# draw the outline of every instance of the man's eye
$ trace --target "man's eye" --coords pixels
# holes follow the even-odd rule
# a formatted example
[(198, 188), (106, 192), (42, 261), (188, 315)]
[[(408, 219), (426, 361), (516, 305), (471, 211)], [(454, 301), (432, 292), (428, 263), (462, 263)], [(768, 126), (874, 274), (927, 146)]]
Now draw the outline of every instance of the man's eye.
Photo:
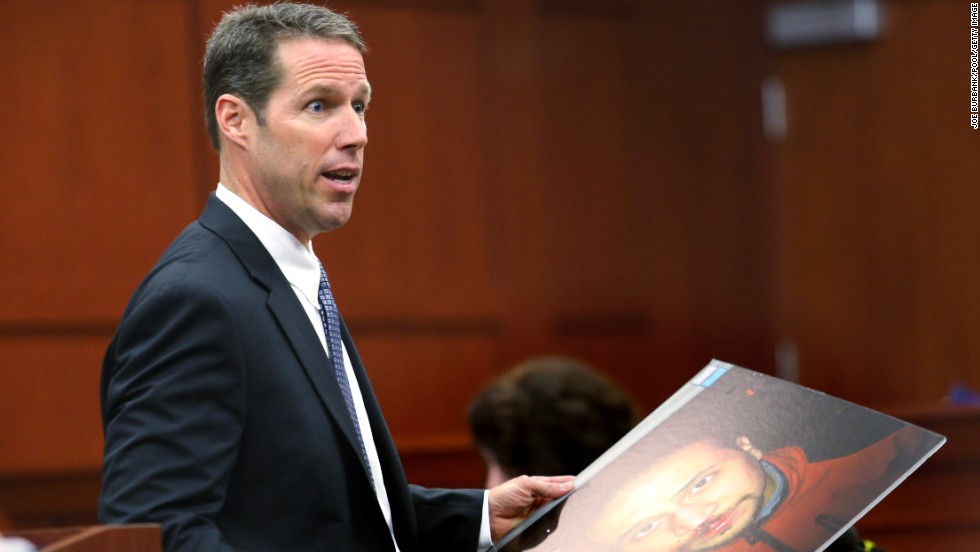
[(325, 106), (323, 102), (318, 100), (310, 102), (306, 108), (315, 113), (321, 113), (325, 110)]
[(633, 540), (638, 540), (643, 538), (650, 533), (657, 530), (662, 524), (664, 520), (662, 515), (650, 520), (636, 529), (633, 536)]
[(711, 474), (701, 479), (693, 486), (691, 490), (691, 494), (696, 493), (706, 486), (714, 479), (715, 475)]
[(366, 104), (363, 102), (357, 101), (352, 103), (352, 106), (356, 113), (360, 115), (363, 115), (367, 108)]

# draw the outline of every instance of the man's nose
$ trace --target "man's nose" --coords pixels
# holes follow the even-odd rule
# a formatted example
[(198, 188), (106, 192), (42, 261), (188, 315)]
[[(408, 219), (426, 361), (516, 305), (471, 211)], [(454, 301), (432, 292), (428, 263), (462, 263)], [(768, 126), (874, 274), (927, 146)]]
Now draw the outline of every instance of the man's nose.
[(706, 521), (710, 515), (713, 508), (709, 506), (691, 506), (679, 508), (674, 514), (672, 528), (675, 535), (680, 536), (684, 535), (696, 529)]
[(341, 149), (361, 149), (366, 145), (368, 140), (367, 135), (366, 122), (362, 115), (352, 108), (345, 111), (337, 137), (338, 144), (336, 145)]

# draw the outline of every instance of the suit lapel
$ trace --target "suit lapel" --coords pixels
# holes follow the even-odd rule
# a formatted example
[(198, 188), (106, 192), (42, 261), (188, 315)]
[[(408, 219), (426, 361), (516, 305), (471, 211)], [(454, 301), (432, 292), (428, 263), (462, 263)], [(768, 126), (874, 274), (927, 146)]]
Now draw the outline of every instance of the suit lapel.
[(384, 477), (386, 490), (392, 511), (394, 532), (402, 550), (412, 550), (417, 539), (417, 529), (411, 497), (408, 493), (408, 483), (398, 453), (358, 353), (344, 321), (340, 321), (343, 342), (351, 362), (366, 409)]
[[(307, 316), (290, 285), (270, 254), (246, 224), (229, 208), (212, 194), (199, 220), (201, 224), (221, 237), (234, 252), (254, 280), (268, 291), (267, 306), (283, 332), (284, 339), (298, 359), (324, 406), (339, 427), (360, 460), (366, 479), (368, 473), (361, 454), (353, 423), (336, 380), (333, 375), (329, 360)], [(358, 374), (359, 383), (362, 376)]]

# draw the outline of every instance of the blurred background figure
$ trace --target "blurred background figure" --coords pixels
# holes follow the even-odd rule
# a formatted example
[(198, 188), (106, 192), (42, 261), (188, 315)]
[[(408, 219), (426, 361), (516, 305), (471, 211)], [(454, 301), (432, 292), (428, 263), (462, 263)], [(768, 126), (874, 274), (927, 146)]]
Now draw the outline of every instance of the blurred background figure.
[(863, 539), (855, 527), (851, 527), (835, 541), (825, 549), (825, 552), (887, 552), (879, 547), (873, 542), (869, 540)]
[(579, 360), (562, 357), (541, 357), (528, 360), (511, 369), (480, 391), (470, 404), (468, 418), (475, 445), (486, 462), (488, 472), (486, 484), (488, 488), (516, 476), (532, 473), (546, 475), (577, 474), (622, 437), (639, 421), (639, 412), (634, 399), (615, 382)]

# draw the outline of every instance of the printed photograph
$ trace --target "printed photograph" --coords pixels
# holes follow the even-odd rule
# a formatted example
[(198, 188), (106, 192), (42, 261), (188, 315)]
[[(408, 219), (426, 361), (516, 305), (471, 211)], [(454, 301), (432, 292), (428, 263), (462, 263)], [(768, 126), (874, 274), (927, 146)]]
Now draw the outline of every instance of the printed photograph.
[(835, 539), (940, 447), (945, 440), (942, 436), (878, 412), (782, 380), (715, 361), (581, 475), (572, 494), (518, 530), (497, 548), (500, 552), (533, 551), (554, 552), (587, 551), (659, 552), (748, 551), (805, 552), (820, 550)]

